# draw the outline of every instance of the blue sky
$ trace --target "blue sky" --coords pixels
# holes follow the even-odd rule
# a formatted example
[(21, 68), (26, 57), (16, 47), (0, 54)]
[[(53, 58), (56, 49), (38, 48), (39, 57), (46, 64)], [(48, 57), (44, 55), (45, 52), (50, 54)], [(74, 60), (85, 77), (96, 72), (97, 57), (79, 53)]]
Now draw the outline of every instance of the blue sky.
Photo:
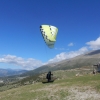
[[(68, 59), (84, 53), (90, 50), (99, 49), (100, 49), (100, 0), (0, 0), (0, 68), (24, 69), (26, 69), (30, 70), (38, 67), (44, 64), (51, 62), (59, 61), (64, 59)], [(39, 28), (41, 24), (46, 24), (55, 26), (59, 29), (58, 30), (57, 40), (53, 49), (49, 49), (44, 42)]]

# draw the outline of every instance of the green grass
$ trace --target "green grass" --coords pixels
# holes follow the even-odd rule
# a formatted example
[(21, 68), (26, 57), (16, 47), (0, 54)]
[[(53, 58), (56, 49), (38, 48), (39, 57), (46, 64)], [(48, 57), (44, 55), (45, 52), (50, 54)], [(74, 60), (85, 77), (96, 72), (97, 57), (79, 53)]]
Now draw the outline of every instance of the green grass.
[[(76, 77), (75, 74), (78, 72), (72, 72), (74, 71), (69, 72), (65, 71), (58, 71), (54, 72), (54, 76), (55, 75), (59, 77), (59, 80), (56, 80), (56, 81), (52, 83), (42, 84), (42, 82), (40, 82), (33, 84), (29, 85), (21, 86), (20, 87), (11, 89), (6, 91), (0, 92), (0, 100), (67, 100), (66, 98), (72, 95), (70, 91), (69, 90), (69, 89), (75, 87), (73, 88), (77, 89), (77, 87), (81, 87), (80, 92), (84, 92), (89, 89), (87, 88), (88, 89), (81, 88), (84, 87), (88, 86), (92, 89), (98, 92), (99, 94), (100, 92), (100, 74), (94, 75), (89, 75), (89, 74), (81, 76)], [(89, 100), (89, 99), (90, 98), (86, 99)], [(4, 88), (3, 86), (2, 88)]]

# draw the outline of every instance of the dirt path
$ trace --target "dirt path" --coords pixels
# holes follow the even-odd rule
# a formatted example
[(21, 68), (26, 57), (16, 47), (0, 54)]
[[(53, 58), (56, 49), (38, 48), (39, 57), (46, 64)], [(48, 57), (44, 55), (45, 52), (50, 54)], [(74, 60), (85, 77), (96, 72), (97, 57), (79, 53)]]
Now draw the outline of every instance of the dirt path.
[(40, 91), (48, 93), (46, 95), (41, 97), (41, 100), (43, 100), (44, 97), (44, 99), (47, 98), (47, 100), (52, 100), (50, 99), (55, 100), (100, 100), (100, 93), (97, 93), (96, 90), (95, 90), (88, 86), (84, 86), (80, 87), (76, 86), (66, 87), (67, 86), (62, 87), (56, 84), (54, 85), (50, 85), (45, 87), (41, 89), (37, 89), (36, 91), (34, 90), (30, 92), (39, 92)]
[(69, 90), (69, 92), (72, 94), (68, 96), (67, 99), (68, 100), (100, 100), (100, 93), (98, 93), (90, 87), (71, 87)]

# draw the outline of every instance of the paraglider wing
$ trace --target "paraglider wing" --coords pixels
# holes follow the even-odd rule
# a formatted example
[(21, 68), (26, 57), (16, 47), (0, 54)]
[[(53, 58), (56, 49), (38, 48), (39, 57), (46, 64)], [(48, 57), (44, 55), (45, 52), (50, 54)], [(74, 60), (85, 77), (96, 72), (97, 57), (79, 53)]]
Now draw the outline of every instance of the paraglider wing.
[(58, 30), (55, 26), (47, 25), (41, 25), (40, 28), (40, 30), (44, 39), (44, 40), (49, 48), (53, 48), (56, 41), (56, 37), (58, 32)]

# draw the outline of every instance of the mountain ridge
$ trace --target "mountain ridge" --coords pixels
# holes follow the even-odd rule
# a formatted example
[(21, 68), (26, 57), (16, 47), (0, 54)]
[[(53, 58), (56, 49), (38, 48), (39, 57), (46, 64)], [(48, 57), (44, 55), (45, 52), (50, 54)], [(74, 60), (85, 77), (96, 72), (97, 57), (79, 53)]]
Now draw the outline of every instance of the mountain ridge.
[(8, 76), (19, 75), (24, 73), (28, 71), (27, 70), (17, 69), (6, 69), (0, 68), (0, 77)]
[(75, 68), (88, 67), (92, 69), (92, 67), (93, 65), (98, 63), (99, 61), (100, 63), (100, 49), (98, 50), (94, 50), (81, 55), (79, 55), (73, 58), (63, 60), (58, 62), (45, 65), (42, 66), (38, 68), (28, 72), (24, 74), (21, 74), (24, 75), (26, 74), (27, 75), (34, 75), (38, 73), (44, 73), (50, 71), (61, 70), (74, 69)]

